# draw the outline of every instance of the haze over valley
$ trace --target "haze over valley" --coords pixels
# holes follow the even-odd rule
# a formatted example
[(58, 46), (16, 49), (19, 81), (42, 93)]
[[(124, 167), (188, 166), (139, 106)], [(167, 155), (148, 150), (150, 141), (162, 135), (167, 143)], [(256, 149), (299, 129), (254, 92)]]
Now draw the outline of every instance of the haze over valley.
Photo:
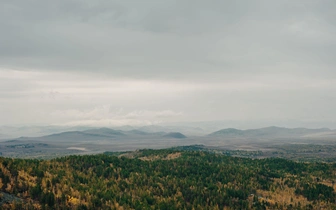
[[(185, 135), (182, 131), (187, 128), (180, 128), (181, 132), (168, 130), (172, 127), (150, 126), (140, 127), (134, 130), (132, 126), (126, 126), (123, 130), (119, 129), (103, 128), (80, 128), (83, 130), (74, 130), (62, 132), (42, 136), (11, 138), (13, 139), (3, 139), (0, 143), (0, 151), (3, 156), (12, 157), (19, 157), (50, 158), (73, 154), (95, 154), (110, 151), (118, 152), (132, 151), (140, 149), (158, 149), (175, 147), (192, 145), (196, 145), (221, 151), (234, 150), (245, 150), (251, 152), (261, 152), (257, 158), (263, 158), (273, 156), (277, 156), (275, 152), (282, 150), (290, 145), (303, 148), (308, 146), (313, 147), (317, 145), (336, 147), (335, 136), (336, 138), (336, 130), (332, 130), (327, 128), (316, 129), (296, 128), (268, 127), (257, 129), (249, 129), (243, 130), (232, 128), (226, 128), (211, 133), (200, 135)], [(332, 153), (328, 155), (322, 155), (326, 158), (336, 158), (336, 154)], [(173, 128), (178, 130), (178, 126)], [(192, 130), (190, 127), (186, 130)], [(320, 157), (317, 154), (316, 158)]]

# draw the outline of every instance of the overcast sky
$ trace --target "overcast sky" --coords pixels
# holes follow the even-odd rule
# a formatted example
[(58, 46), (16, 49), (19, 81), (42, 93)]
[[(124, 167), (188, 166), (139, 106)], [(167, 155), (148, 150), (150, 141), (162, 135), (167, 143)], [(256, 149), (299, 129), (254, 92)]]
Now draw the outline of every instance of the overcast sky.
[(275, 125), (279, 122), (296, 121), (305, 123), (312, 122), (321, 127), (335, 125), (336, 109), (336, 0), (214, 0), (210, 1), (198, 0), (144, 0), (140, 1), (86, 0), (60, 0), (56, 1), (34, 0), (0, 0), (0, 125), (25, 125), (42, 124), (107, 126), (126, 125), (147, 125), (161, 123), (196, 121), (230, 121), (249, 122), (251, 129), (256, 122), (267, 121)]

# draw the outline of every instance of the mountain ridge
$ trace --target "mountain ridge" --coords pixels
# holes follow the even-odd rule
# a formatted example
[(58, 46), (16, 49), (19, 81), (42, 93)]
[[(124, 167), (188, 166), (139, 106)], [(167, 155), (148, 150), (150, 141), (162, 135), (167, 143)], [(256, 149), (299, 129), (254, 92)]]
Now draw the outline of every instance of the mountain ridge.
[(255, 129), (248, 129), (244, 130), (233, 128), (227, 128), (216, 131), (209, 134), (207, 135), (210, 136), (260, 136), (278, 135), (285, 136), (301, 136), (314, 133), (329, 132), (334, 130), (327, 128), (310, 129), (306, 128), (289, 128), (273, 126), (268, 126), (270, 127), (266, 127)]
[(76, 141), (79, 140), (96, 140), (94, 139), (101, 140), (116, 139), (135, 138), (143, 138), (148, 137), (153, 138), (157, 137), (158, 138), (164, 138), (169, 137), (178, 139), (181, 138), (186, 138), (186, 136), (179, 132), (172, 132), (168, 133), (164, 132), (147, 132), (135, 129), (126, 131), (111, 129), (112, 128), (101, 127), (103, 128), (90, 129), (82, 131), (68, 131), (47, 135), (36, 137), (21, 137), (8, 140), (7, 142), (11, 141), (20, 140), (29, 141), (27, 140), (47, 141), (70, 140)]

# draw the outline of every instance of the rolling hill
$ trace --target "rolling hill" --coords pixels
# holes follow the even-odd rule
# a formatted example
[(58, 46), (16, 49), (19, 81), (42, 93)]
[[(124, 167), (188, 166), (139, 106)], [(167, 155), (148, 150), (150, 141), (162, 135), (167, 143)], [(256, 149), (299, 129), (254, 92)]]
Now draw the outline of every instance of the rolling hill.
[(298, 128), (285, 128), (281, 127), (271, 126), (272, 127), (268, 127), (257, 129), (240, 130), (234, 128), (230, 128), (219, 130), (208, 135), (210, 136), (231, 137), (247, 137), (251, 138), (262, 137), (283, 138), (296, 137), (302, 137), (306, 135), (316, 134), (319, 133), (330, 132), (331, 130), (327, 128), (316, 129)]
[(134, 129), (128, 131), (116, 130), (108, 128), (99, 128), (95, 129), (91, 129), (82, 131), (70, 131), (53, 134), (45, 136), (37, 137), (21, 137), (13, 140), (22, 141), (34, 141), (57, 142), (76, 142), (87, 141), (110, 140), (115, 140), (119, 139), (122, 140), (133, 139), (154, 138), (160, 139), (163, 138), (167, 138), (167, 137), (179, 139), (180, 138), (186, 138), (186, 136), (181, 133), (177, 132), (166, 133), (164, 132), (156, 132), (152, 133)]
[(186, 136), (179, 132), (173, 132), (163, 135), (163, 137), (170, 138), (181, 139), (188, 138)]

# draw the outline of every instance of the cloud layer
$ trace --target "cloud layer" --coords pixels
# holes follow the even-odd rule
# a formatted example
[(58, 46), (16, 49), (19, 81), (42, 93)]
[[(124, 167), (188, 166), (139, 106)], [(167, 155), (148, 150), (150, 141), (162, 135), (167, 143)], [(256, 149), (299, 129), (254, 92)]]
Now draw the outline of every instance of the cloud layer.
[(49, 2), (41, 0), (9, 1), (0, 1), (0, 106), (1, 124), (119, 124), (147, 124), (160, 122), (222, 120), (256, 121), (266, 119), (278, 120), (331, 121), (336, 118), (334, 108), (336, 104), (336, 61), (335, 57), (336, 51), (336, 2), (331, 0), (317, 1), (313, 0), (283, 1), (264, 0), (246, 1), (163, 1), (112, 1), (64, 0)]

